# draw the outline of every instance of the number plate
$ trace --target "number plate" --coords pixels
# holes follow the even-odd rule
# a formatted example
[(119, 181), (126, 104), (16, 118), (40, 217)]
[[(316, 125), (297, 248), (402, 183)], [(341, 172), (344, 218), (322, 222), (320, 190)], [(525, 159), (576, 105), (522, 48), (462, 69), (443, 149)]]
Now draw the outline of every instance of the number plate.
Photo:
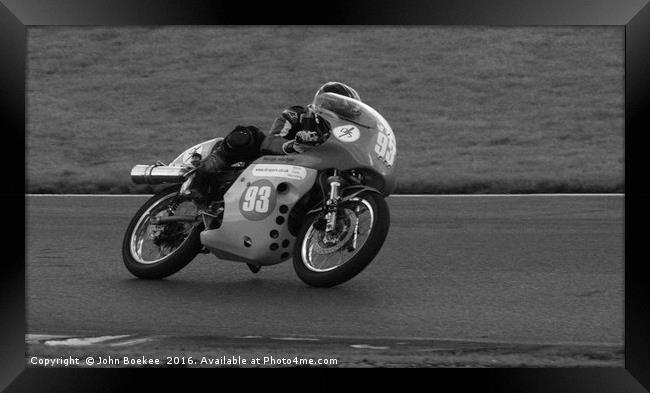
[(247, 186), (241, 196), (239, 204), (240, 211), (245, 218), (254, 221), (260, 221), (264, 219), (274, 210), (276, 202), (276, 195), (275, 188), (270, 181), (263, 179), (254, 182)]

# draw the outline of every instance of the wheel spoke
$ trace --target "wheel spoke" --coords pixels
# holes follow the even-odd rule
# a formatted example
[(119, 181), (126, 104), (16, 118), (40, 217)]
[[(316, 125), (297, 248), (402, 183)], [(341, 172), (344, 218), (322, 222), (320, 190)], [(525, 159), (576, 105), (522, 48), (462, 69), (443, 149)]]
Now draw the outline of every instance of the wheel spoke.
[[(163, 217), (168, 215), (166, 211), (172, 198), (176, 195), (171, 193), (159, 200), (148, 209), (141, 217), (133, 231), (131, 243), (131, 254), (136, 261), (143, 264), (148, 264), (155, 263), (174, 253), (185, 241), (188, 237), (189, 233), (193, 226), (191, 225), (178, 225), (176, 232), (174, 227), (166, 227), (170, 224), (162, 224), (162, 230), (159, 225), (154, 229), (151, 223), (151, 217)], [(185, 204), (185, 206), (181, 203), (176, 210), (176, 212), (183, 212), (192, 210), (197, 211), (193, 204)], [(183, 236), (182, 240), (178, 244), (177, 236)], [(173, 231), (169, 233), (163, 234), (165, 230)], [(152, 238), (152, 234), (157, 239), (157, 243)], [(159, 238), (162, 234), (165, 238)], [(169, 241), (174, 242), (169, 245)]]

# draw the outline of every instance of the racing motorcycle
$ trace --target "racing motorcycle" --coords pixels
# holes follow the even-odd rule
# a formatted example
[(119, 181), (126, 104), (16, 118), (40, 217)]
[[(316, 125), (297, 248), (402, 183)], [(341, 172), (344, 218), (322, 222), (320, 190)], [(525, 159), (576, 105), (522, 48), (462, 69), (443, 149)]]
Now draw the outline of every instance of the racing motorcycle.
[(384, 199), (395, 189), (396, 140), (390, 125), (377, 111), (362, 102), (333, 93), (317, 95), (309, 108), (319, 121), (325, 121), (329, 132), (325, 141), (301, 154), (263, 156), (252, 162), (237, 163), (219, 173), (210, 186), (211, 204), (202, 208), (189, 197), (195, 170), (201, 160), (221, 138), (211, 139), (188, 149), (169, 164), (135, 165), (130, 173), (135, 184), (174, 184), (158, 192), (139, 209), (127, 227), (122, 246), (123, 260), (126, 267), (136, 277), (147, 279), (160, 279), (176, 273), (201, 253), (211, 253), (219, 259), (246, 263), (254, 274), (262, 267), (277, 264), (292, 258), (295, 272), (302, 281), (311, 286), (330, 287), (346, 282), (361, 272), (374, 258), (380, 250), (388, 233), (390, 222), (389, 209)]

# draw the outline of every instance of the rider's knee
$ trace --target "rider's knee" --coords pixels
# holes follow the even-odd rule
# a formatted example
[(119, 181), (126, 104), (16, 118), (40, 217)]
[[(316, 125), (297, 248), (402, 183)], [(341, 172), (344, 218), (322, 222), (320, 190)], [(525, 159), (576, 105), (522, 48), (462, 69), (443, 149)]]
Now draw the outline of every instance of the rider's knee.
[(249, 158), (257, 156), (259, 154), (260, 146), (264, 138), (263, 132), (256, 127), (252, 126), (238, 126), (226, 136), (223, 143), (222, 148), (225, 154), (230, 157), (237, 160), (245, 160)]

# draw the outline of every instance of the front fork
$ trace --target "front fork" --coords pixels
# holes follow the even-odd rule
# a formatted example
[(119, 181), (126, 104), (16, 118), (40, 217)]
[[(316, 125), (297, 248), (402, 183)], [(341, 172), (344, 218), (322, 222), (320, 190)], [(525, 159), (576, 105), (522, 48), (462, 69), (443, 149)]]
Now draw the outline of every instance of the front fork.
[(329, 197), (326, 201), (326, 226), (325, 230), (328, 234), (334, 231), (336, 227), (338, 205), (340, 197), (339, 192), (341, 184), (341, 179), (337, 169), (334, 169), (333, 175), (328, 178), (328, 183), (330, 187)]

